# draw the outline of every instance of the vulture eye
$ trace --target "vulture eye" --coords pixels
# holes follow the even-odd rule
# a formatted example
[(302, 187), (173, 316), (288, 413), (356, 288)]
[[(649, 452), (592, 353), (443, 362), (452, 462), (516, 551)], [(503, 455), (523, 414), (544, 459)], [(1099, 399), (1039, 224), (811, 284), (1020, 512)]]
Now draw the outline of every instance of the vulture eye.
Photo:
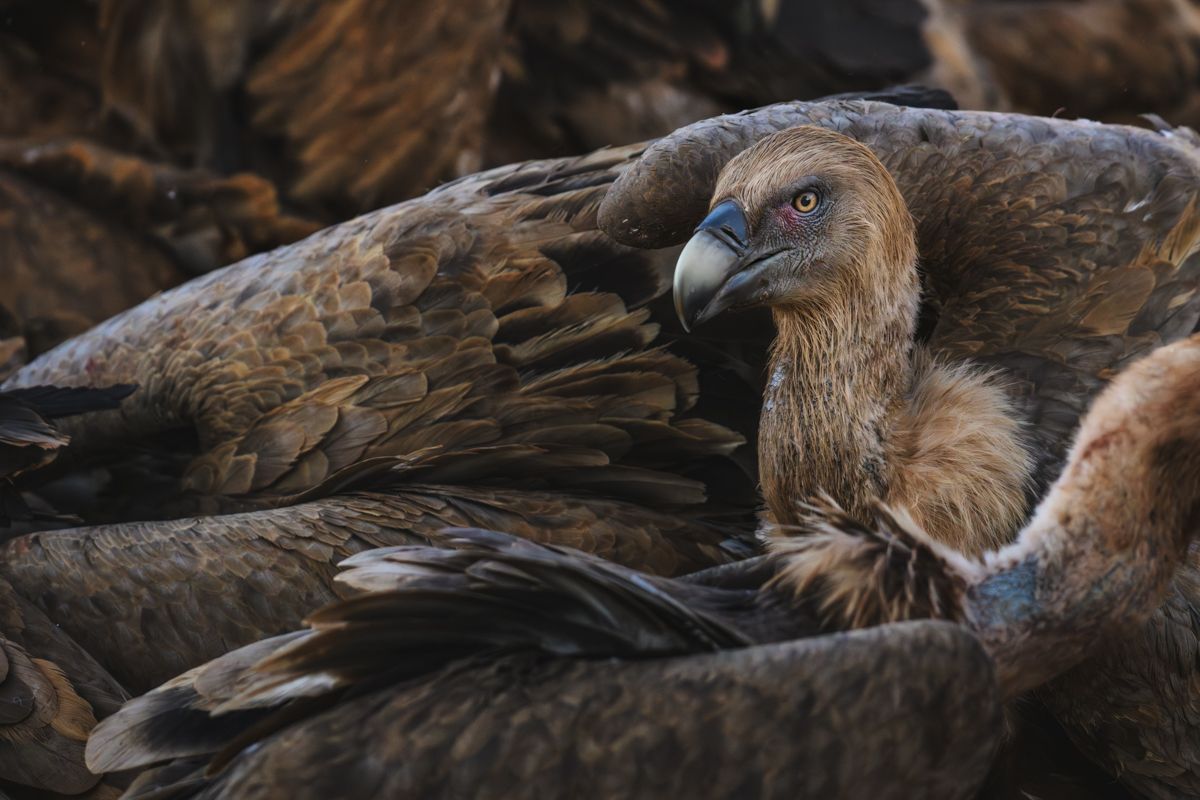
[(802, 214), (809, 214), (813, 212), (819, 204), (819, 197), (817, 193), (811, 190), (802, 192), (795, 197), (792, 202), (795, 209)]

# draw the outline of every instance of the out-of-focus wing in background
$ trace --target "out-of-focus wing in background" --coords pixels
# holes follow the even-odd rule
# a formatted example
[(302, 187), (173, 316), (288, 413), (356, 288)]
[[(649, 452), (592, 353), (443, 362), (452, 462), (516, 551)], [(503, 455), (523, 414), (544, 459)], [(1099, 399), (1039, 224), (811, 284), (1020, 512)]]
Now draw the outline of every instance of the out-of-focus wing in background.
[(569, 155), (658, 136), (699, 118), (769, 103), (920, 81), (951, 90), (964, 107), (1125, 120), (1150, 111), (1187, 124), (1195, 103), (1200, 12), (1183, 0), (850, 0), (833, 4), (816, 0), (565, 0), (465, 0), (455, 3), (372, 0), (290, 0), (162, 3), (132, 0), (56, 4), (54, 10), (31, 0), (9, 0), (4, 24), (5, 52), (0, 58), (0, 91), (14, 98), (0, 114), (0, 134), (86, 135), (182, 166), (201, 167), (223, 174), (249, 169), (276, 181), (288, 201), (328, 221), (419, 194), (440, 182), (484, 167), (530, 158)]

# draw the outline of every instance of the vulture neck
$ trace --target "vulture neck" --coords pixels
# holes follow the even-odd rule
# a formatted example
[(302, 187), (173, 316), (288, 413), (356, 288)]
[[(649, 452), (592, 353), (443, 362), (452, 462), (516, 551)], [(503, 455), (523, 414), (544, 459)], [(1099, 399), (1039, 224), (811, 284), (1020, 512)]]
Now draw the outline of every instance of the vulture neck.
[(836, 297), (773, 307), (777, 336), (773, 345), (759, 435), (759, 460), (764, 497), (774, 522), (787, 525), (799, 523), (797, 504), (825, 491), (854, 516), (867, 519), (871, 498), (886, 498), (892, 478), (895, 433), (911, 383), (911, 363), (919, 297), (914, 245), (900, 249), (891, 259), (866, 257), (859, 269), (849, 269)]

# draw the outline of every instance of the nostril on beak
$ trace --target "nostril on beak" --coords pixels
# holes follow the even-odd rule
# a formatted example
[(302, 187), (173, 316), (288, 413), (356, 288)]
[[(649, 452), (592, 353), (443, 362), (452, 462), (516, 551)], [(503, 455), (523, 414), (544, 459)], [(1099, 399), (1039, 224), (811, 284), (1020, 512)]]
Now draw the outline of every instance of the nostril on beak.
[(696, 229), (696, 232), (707, 231), (724, 242), (737, 252), (742, 253), (747, 249), (748, 232), (746, 218), (740, 206), (734, 200), (726, 200), (715, 206), (709, 214)]

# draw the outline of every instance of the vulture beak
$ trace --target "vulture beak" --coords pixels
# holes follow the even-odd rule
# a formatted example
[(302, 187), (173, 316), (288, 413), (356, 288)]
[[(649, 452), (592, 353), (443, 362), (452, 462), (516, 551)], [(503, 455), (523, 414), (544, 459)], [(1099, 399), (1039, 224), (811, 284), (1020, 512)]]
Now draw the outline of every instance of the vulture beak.
[(753, 288), (750, 274), (743, 271), (749, 258), (754, 260), (748, 245), (748, 228), (744, 213), (735, 200), (725, 200), (717, 205), (699, 225), (680, 254), (675, 268), (673, 291), (677, 315), (685, 330), (690, 331), (692, 326), (709, 319), (730, 307), (751, 299), (748, 295)]

